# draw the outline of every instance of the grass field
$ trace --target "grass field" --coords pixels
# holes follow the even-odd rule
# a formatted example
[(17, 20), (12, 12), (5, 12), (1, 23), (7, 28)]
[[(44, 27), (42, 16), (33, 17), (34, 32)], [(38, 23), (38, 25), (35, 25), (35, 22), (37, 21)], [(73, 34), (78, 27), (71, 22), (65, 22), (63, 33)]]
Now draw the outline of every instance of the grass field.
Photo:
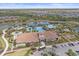
[(0, 49), (4, 49), (5, 45), (5, 44), (1, 36), (0, 37)]
[[(21, 49), (18, 49), (17, 51), (5, 54), (7, 55), (5, 56), (25, 56), (27, 52), (28, 52), (30, 48), (25, 48)], [(29, 53), (28, 54), (29, 56)]]

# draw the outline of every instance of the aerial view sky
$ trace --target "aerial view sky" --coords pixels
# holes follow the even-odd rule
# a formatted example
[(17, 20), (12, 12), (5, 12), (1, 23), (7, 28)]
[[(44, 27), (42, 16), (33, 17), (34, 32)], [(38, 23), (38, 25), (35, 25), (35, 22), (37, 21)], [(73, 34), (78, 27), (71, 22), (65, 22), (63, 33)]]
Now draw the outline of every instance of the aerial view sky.
[(0, 9), (23, 9), (36, 8), (79, 8), (79, 3), (0, 3)]

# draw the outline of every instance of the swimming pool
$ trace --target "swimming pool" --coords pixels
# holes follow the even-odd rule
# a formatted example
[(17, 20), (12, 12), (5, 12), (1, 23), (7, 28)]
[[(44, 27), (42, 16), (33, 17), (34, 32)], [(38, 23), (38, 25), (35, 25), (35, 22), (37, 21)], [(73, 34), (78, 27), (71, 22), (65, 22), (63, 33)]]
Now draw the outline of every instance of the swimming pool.
[(44, 31), (43, 27), (36, 27), (33, 29), (39, 32), (43, 32)]
[(48, 27), (49, 28), (55, 28), (57, 27), (53, 24), (49, 24)]

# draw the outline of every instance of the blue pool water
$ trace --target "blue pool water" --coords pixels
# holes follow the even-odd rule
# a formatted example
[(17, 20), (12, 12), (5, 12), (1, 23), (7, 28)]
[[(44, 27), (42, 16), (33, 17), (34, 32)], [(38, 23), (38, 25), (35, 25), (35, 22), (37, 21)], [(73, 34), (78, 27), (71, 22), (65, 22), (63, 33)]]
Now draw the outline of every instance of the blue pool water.
[(35, 27), (35, 30), (39, 32), (43, 32), (45, 30), (41, 27)]
[(52, 25), (50, 24), (49, 23), (48, 28), (56, 28), (56, 27), (53, 23)]

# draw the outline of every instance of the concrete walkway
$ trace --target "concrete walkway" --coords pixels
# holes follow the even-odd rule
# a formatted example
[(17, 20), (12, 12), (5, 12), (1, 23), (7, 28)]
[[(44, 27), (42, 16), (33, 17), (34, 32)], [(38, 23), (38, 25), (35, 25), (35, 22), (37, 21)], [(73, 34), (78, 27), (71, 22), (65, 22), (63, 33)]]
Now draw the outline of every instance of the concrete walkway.
[(5, 33), (6, 29), (4, 29), (3, 32), (2, 37), (5, 43), (5, 48), (3, 52), (1, 54), (2, 57), (6, 52), (7, 51), (9, 46), (8, 43), (8, 42), (5, 37), (6, 31)]

